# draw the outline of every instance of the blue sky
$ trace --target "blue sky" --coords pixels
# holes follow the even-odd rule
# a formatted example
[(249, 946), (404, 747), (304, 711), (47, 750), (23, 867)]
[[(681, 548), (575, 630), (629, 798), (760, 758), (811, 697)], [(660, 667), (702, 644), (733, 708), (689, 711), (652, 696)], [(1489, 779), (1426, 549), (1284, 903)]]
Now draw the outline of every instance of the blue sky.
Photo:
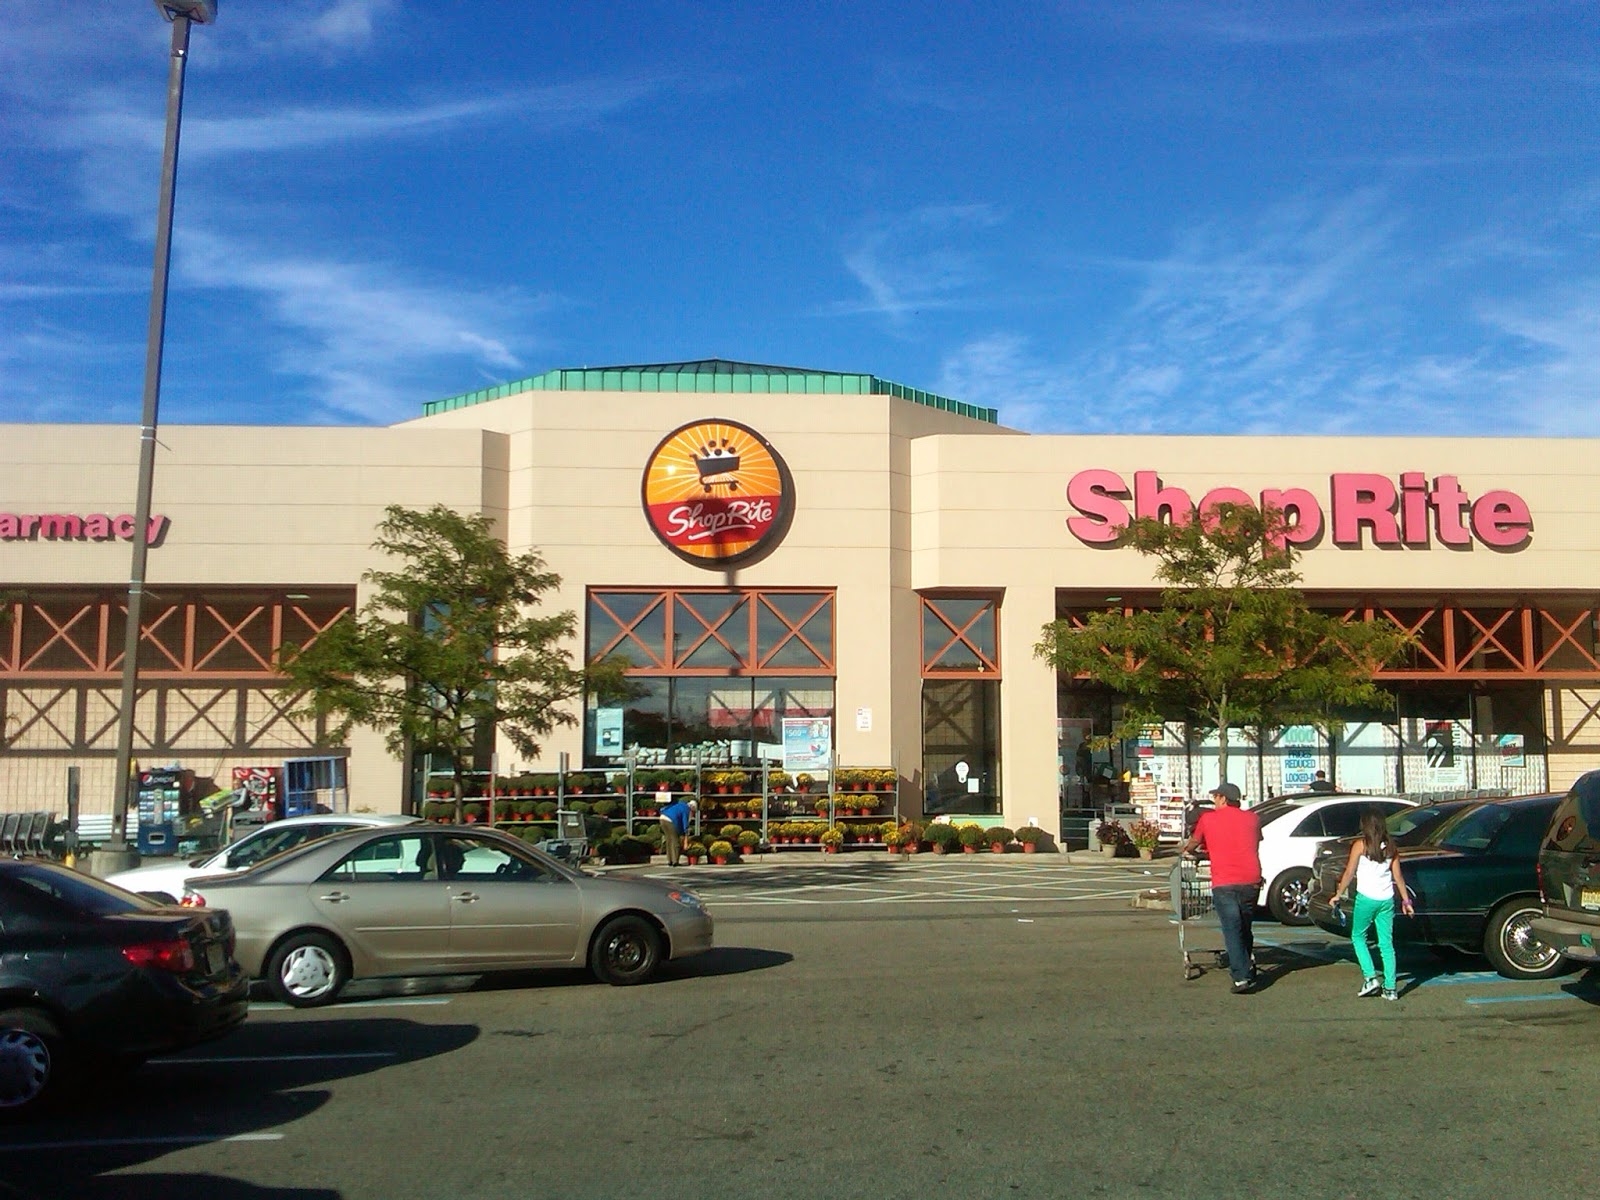
[[(1586, 0), (1064, 2), (1052, 4), (417, 4), (398, 0), (223, 0), (217, 25), (195, 29), (185, 102), (162, 422), (386, 423), (418, 415), (424, 401), (551, 369), (716, 357), (875, 374), (1000, 410), (1003, 424), (1050, 432), (1600, 435), (1600, 7)], [(169, 32), (147, 0), (11, 5), (0, 41), (0, 406), (6, 420), (138, 422)]]

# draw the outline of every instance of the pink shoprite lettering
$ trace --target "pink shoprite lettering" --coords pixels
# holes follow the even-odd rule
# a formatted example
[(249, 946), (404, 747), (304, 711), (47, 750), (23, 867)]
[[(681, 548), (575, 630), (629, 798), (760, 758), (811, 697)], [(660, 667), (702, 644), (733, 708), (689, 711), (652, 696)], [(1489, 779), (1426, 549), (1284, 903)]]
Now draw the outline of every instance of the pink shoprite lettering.
[[(136, 517), (129, 514), (21, 514), (0, 512), (0, 541), (132, 541), (136, 526)], [(164, 514), (149, 517), (145, 532), (145, 544), (153, 546), (162, 542), (170, 523)]]
[(1520, 549), (1532, 539), (1532, 519), (1527, 503), (1517, 494), (1504, 489), (1488, 490), (1473, 499), (1455, 474), (1430, 478), (1422, 471), (1403, 471), (1397, 478), (1371, 473), (1338, 473), (1331, 475), (1326, 520), (1322, 502), (1304, 488), (1265, 488), (1255, 497), (1236, 487), (1215, 487), (1196, 502), (1184, 488), (1165, 483), (1157, 471), (1134, 471), (1131, 487), (1121, 474), (1106, 469), (1089, 469), (1074, 474), (1066, 488), (1067, 502), (1079, 514), (1066, 519), (1068, 530), (1084, 544), (1114, 545), (1134, 518), (1154, 517), (1181, 525), (1226, 503), (1275, 508), (1283, 513), (1287, 526), (1283, 541), (1291, 545), (1311, 544), (1327, 529), (1335, 546), (1357, 549), (1363, 546), (1427, 548), (1435, 544), (1468, 549), (1474, 540), (1495, 549)]

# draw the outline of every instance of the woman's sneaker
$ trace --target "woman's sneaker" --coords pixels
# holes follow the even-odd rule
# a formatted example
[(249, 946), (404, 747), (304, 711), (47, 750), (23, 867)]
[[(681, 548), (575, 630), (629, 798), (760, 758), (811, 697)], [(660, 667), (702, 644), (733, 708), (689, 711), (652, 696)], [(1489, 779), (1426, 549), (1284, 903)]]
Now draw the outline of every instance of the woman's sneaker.
[(1399, 997), (1396, 989), (1386, 988), (1381, 992), (1383, 1000), (1393, 1001), (1397, 1001)]
[(1365, 979), (1357, 994), (1359, 998), (1364, 998), (1372, 996), (1379, 993), (1380, 989), (1380, 980), (1374, 977)]

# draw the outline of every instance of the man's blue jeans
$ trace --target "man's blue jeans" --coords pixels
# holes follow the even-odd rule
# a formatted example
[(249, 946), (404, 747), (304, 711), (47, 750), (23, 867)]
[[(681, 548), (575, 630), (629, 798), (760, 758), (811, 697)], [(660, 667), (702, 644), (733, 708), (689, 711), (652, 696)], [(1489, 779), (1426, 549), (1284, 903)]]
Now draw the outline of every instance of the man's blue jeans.
[(1231, 977), (1235, 983), (1249, 980), (1252, 975), (1253, 936), (1251, 927), (1259, 888), (1257, 884), (1215, 886), (1211, 889), (1227, 953)]

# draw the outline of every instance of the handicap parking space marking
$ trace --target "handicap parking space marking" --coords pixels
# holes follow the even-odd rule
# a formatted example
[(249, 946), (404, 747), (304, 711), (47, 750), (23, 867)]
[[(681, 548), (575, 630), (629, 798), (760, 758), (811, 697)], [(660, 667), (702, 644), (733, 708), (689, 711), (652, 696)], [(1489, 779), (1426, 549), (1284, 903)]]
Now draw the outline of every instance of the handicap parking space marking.
[[(1600, 989), (1594, 986), (1575, 988), (1560, 985), (1556, 988), (1530, 992), (1508, 992), (1501, 989), (1539, 984), (1546, 981), (1510, 979), (1492, 970), (1450, 972), (1419, 977), (1415, 972), (1400, 971), (1397, 978), (1405, 992), (1433, 986), (1467, 986), (1477, 989), (1493, 989), (1501, 994), (1462, 996), (1464, 1004), (1474, 1007), (1502, 1004), (1519, 1004), (1575, 1000), (1600, 1001)], [(1327, 943), (1307, 940), (1287, 941), (1262, 937), (1257, 933), (1255, 943), (1325, 963), (1355, 964), (1354, 950), (1349, 943)]]
[(1551, 992), (1528, 993), (1505, 995), (1468, 997), (1465, 1003), (1475, 1006), (1510, 1003), (1554, 1002), (1572, 1000), (1581, 1000), (1593, 1003), (1600, 999), (1600, 992), (1592, 989), (1580, 991), (1568, 990), (1564, 988)]

